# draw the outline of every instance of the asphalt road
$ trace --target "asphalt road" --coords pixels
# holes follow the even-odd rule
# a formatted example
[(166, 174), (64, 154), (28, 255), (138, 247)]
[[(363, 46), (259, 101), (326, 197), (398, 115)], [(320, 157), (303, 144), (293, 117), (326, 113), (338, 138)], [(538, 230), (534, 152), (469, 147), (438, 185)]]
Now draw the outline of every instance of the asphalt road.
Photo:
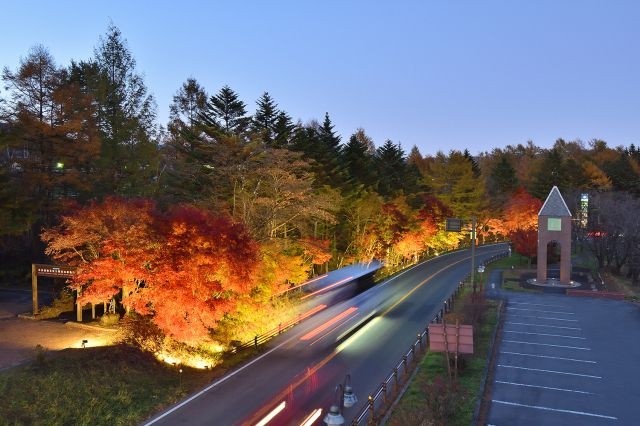
[[(330, 405), (336, 401), (338, 385), (349, 375), (350, 383), (359, 399), (357, 404), (343, 413), (348, 423), (366, 403), (368, 394), (374, 392), (402, 358), (416, 338), (417, 333), (424, 329), (451, 293), (470, 271), (470, 256), (468, 250), (441, 256), (410, 269), (348, 300), (329, 306), (271, 342), (268, 351), (244, 366), (230, 373), (201, 391), (146, 423), (150, 425), (220, 425), (257, 424), (274, 410), (281, 408), (269, 425), (299, 425), (315, 410), (322, 409), (322, 414), (313, 424), (320, 424)], [(477, 262), (504, 251), (505, 245), (479, 247), (477, 254)], [(351, 336), (344, 336), (364, 321), (368, 324)], [(323, 303), (323, 296), (318, 296), (316, 303)]]
[(553, 294), (540, 294), (513, 292), (502, 292), (507, 304), (493, 379), (491, 404), (487, 424), (499, 426), (514, 425), (599, 425), (616, 426), (640, 424), (640, 381), (638, 377), (640, 354), (640, 309), (637, 304), (621, 301), (575, 297)]

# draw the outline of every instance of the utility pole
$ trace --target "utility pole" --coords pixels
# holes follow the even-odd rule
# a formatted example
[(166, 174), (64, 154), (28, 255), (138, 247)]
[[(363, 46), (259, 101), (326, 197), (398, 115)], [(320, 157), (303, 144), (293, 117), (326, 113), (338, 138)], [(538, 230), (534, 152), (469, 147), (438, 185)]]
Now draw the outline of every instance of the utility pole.
[(473, 293), (476, 294), (475, 271), (475, 251), (476, 241), (475, 243), (476, 237), (476, 216), (472, 217), (471, 241), (471, 284), (473, 289)]
[[(476, 293), (475, 274), (475, 266), (476, 232), (476, 217), (474, 216), (470, 218), (472, 222), (471, 235), (471, 274), (470, 279), (474, 294)], [(447, 218), (446, 221), (445, 230), (452, 232), (461, 232), (463, 227), (463, 220), (460, 218)]]

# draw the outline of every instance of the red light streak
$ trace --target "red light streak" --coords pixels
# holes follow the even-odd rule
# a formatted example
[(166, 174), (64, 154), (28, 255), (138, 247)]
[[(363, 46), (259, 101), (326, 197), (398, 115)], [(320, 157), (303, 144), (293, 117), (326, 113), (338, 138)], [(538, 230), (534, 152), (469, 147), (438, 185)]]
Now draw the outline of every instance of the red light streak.
[(299, 339), (302, 340), (308, 340), (316, 336), (336, 323), (350, 315), (352, 313), (359, 309), (356, 307), (350, 307), (330, 320), (319, 326), (306, 334)]
[(328, 290), (339, 285), (349, 281), (353, 279), (353, 277), (351, 276), (344, 279), (330, 285), (322, 288), (306, 295), (300, 298), (302, 300)]
[(300, 315), (299, 321), (300, 319), (300, 321), (309, 317), (322, 310), (328, 306), (324, 304), (321, 304)]

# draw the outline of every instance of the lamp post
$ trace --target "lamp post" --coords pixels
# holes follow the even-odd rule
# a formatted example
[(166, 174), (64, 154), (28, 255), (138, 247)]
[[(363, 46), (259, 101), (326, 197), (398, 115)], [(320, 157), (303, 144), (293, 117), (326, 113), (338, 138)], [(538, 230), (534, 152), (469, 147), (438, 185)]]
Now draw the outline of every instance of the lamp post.
[(345, 424), (345, 420), (342, 414), (344, 408), (351, 408), (358, 400), (350, 384), (350, 374), (347, 374), (343, 384), (338, 384), (335, 389), (334, 394), (334, 402), (331, 406), (323, 421), (329, 426), (335, 425), (336, 426)]

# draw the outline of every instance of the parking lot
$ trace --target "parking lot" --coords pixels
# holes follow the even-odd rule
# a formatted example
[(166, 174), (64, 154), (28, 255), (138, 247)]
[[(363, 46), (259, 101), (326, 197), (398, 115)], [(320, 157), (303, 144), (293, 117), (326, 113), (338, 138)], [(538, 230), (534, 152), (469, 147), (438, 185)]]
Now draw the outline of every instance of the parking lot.
[(498, 340), (499, 350), (494, 369), (491, 403), (487, 424), (499, 426), (514, 425), (640, 425), (640, 310), (637, 305), (623, 301), (571, 297), (562, 295), (506, 292), (506, 307), (502, 331)]

